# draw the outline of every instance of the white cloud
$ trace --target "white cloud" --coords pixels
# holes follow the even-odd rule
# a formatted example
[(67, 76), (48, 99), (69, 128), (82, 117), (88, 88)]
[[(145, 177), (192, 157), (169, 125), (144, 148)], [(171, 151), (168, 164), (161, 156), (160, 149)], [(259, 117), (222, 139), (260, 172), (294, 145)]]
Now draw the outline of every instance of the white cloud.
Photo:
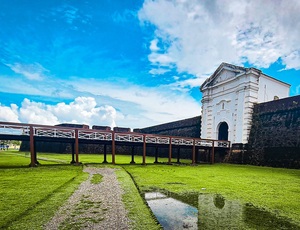
[(82, 123), (92, 125), (98, 125), (96, 124), (105, 125), (112, 126), (112, 127), (116, 126), (116, 110), (111, 106), (106, 105), (102, 106), (98, 106), (95, 98), (91, 97), (77, 97), (74, 101), (68, 104), (63, 103), (59, 103), (54, 106), (49, 106), (48, 111), (55, 115), (62, 123), (67, 122)]
[(176, 82), (169, 85), (169, 87), (170, 87), (175, 90), (179, 90), (185, 92), (195, 87), (199, 88), (201, 85), (209, 76), (205, 75), (201, 77), (199, 77), (191, 78), (183, 80), (179, 80), (179, 79), (175, 77)]
[(150, 43), (150, 47), (149, 47), (152, 52), (156, 52), (160, 50), (158, 46), (158, 39), (153, 39)]
[(166, 68), (162, 68), (160, 67), (158, 68), (152, 68), (149, 72), (150, 74), (155, 75), (161, 75), (165, 73), (170, 71), (170, 70)]
[(73, 101), (68, 104), (64, 103), (60, 103), (53, 105), (48, 105), (44, 103), (39, 102), (31, 101), (25, 98), (22, 103), (20, 108), (13, 104), (9, 107), (0, 105), (0, 120), (4, 121), (29, 123), (51, 125), (55, 125), (61, 123), (72, 123), (94, 125), (116, 126), (116, 121), (117, 113), (115, 109), (111, 106), (107, 105), (102, 106), (98, 106), (94, 98), (90, 97), (78, 97)]
[[(283, 63), (287, 69), (293, 68), (300, 69), (300, 12), (300, 1), (296, 0), (279, 0), (275, 3), (272, 1), (246, 0), (236, 1), (226, 0), (222, 1), (174, 0), (169, 1), (161, 0), (146, 0), (142, 8), (139, 12), (139, 18), (144, 26), (151, 24), (156, 28), (154, 38), (150, 42), (149, 48), (151, 52), (148, 58), (151, 63), (157, 66), (162, 66), (173, 68), (175, 63), (178, 72), (186, 72), (199, 76), (211, 73), (223, 61), (239, 65), (247, 61), (251, 64), (257, 67), (267, 67), (281, 58)], [(158, 51), (157, 40), (160, 45)]]
[(98, 81), (91, 79), (76, 79), (78, 80), (68, 84), (72, 84), (74, 88), (80, 92), (85, 92), (87, 91), (95, 96), (110, 97), (112, 102), (116, 105), (115, 108), (118, 109), (120, 115), (117, 114), (117, 123), (122, 125), (133, 127), (143, 127), (167, 122), (186, 118), (199, 115), (201, 110), (200, 103), (196, 101), (186, 93), (182, 92), (179, 94), (173, 90), (169, 85), (154, 87), (145, 87), (127, 84), (125, 83), (121, 85), (113, 83)]
[(31, 101), (25, 98), (23, 101), (19, 111), (19, 118), (22, 122), (40, 124), (53, 125), (59, 123), (59, 122), (56, 116), (49, 112), (48, 109), (49, 107), (43, 103)]
[(291, 69), (293, 68), (297, 70), (300, 70), (300, 50), (296, 51), (295, 51), (286, 56), (282, 57), (282, 60), (283, 62), (286, 66), (285, 70), (286, 69)]
[(17, 105), (13, 104), (10, 105), (10, 107), (2, 105), (1, 106), (1, 102), (0, 105), (0, 119), (1, 121), (14, 122), (20, 122), (18, 118), (18, 109)]
[(11, 68), (11, 70), (18, 74), (20, 74), (27, 78), (29, 80), (35, 80), (40, 81), (44, 79), (45, 79), (46, 75), (44, 75), (48, 72), (50, 72), (41, 65), (39, 63), (29, 64), (28, 65), (19, 63), (15, 63), (13, 64), (7, 64), (7, 66)]

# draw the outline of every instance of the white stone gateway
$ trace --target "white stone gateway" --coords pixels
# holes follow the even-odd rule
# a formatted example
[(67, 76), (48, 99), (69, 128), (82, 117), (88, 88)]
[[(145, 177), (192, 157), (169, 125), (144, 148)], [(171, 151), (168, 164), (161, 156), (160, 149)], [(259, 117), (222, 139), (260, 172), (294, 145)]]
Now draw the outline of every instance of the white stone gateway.
[(260, 103), (287, 97), (289, 96), (290, 85), (281, 81), (275, 79), (263, 73), (259, 69), (240, 67), (226, 63), (222, 63), (212, 75), (201, 85), (200, 90), (202, 93), (202, 113), (201, 138), (206, 139), (228, 140), (232, 143), (247, 143), (251, 126), (253, 104)]

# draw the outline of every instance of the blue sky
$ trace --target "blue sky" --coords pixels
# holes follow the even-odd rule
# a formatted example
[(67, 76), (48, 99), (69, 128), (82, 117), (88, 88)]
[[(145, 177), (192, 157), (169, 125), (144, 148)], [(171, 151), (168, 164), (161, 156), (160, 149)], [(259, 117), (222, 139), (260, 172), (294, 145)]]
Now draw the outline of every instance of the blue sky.
[(46, 1), (13, 0), (0, 2), (0, 120), (6, 121), (38, 123), (51, 125), (64, 122), (130, 127), (144, 127), (199, 115), (201, 111), (201, 94), (199, 90), (200, 85), (223, 62), (260, 69), (265, 73), (291, 85), (290, 95), (298, 95), (300, 91), (300, 2), (296, 0), (259, 1), (255, 0), (228, 1), (172, 0), (168, 1), (106, 0), (58, 0)]

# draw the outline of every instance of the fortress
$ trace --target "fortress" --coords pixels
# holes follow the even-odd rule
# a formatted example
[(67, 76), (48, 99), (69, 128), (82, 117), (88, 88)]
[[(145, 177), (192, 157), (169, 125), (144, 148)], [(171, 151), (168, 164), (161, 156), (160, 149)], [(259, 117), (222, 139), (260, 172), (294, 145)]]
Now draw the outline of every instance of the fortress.
[(285, 167), (300, 168), (300, 96), (289, 97), (290, 85), (265, 74), (261, 71), (255, 68), (248, 68), (236, 66), (226, 63), (222, 63), (210, 77), (201, 85), (200, 89), (202, 93), (202, 115), (197, 117), (146, 128), (140, 130), (140, 132), (170, 135), (200, 137), (204, 139), (231, 140), (231, 151), (221, 156), (220, 161), (225, 162)]
[(290, 85), (284, 83), (264, 74), (260, 70), (253, 68), (247, 68), (231, 65), (223, 62), (212, 75), (204, 82), (200, 88), (203, 95), (202, 98), (202, 121), (201, 138), (210, 139), (229, 140), (233, 143), (248, 143), (251, 126), (252, 116), (252, 112), (254, 104), (266, 102), (272, 100), (277, 100), (280, 98), (285, 98), (289, 96), (289, 91)]
[[(236, 66), (226, 63), (222, 63), (210, 77), (201, 85), (200, 89), (202, 93), (202, 115), (195, 117), (140, 129), (134, 129), (134, 133), (157, 134), (171, 136), (187, 137), (231, 141), (230, 150), (220, 149), (214, 156), (214, 162), (223, 162), (295, 168), (300, 168), (300, 96), (289, 97), (289, 93), (290, 85), (267, 75), (255, 68), (248, 68)], [(36, 147), (43, 152), (70, 152), (70, 144), (64, 143), (58, 143), (54, 145), (52, 143), (40, 142)], [(79, 151), (82, 153), (89, 153), (104, 152), (103, 147), (91, 144), (81, 144)], [(197, 154), (198, 161), (208, 161), (209, 155), (205, 149), (199, 150)], [(127, 153), (133, 150), (125, 146), (118, 146), (118, 154)], [(123, 132), (129, 132), (129, 128), (114, 127), (114, 131)], [(21, 150), (28, 150), (29, 144), (24, 141), (21, 146)], [(95, 129), (111, 130), (109, 126), (96, 126)], [(163, 156), (169, 155), (166, 148), (159, 153)], [(182, 157), (187, 157), (191, 154), (182, 152)], [(137, 147), (135, 153), (140, 154), (141, 150)], [(59, 125), (73, 127), (72, 124), (63, 124)], [(90, 128), (83, 125), (81, 128)]]

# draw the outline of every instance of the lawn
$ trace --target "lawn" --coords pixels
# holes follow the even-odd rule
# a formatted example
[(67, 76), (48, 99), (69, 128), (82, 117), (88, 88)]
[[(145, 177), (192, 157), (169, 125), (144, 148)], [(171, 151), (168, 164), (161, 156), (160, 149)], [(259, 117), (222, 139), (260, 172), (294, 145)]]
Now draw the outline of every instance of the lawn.
[[(229, 200), (237, 200), (243, 203), (250, 203), (254, 206), (270, 212), (279, 216), (288, 218), (300, 226), (300, 170), (225, 164), (203, 165), (192, 166), (188, 165), (176, 165), (152, 164), (154, 158), (150, 157), (146, 158), (147, 165), (141, 165), (142, 157), (135, 156), (137, 164), (133, 165), (129, 164), (131, 156), (116, 155), (116, 161), (119, 165), (103, 164), (94, 165), (98, 167), (119, 167), (118, 177), (125, 192), (123, 199), (131, 217), (136, 223), (140, 219), (144, 220), (149, 229), (157, 229), (157, 225), (153, 223), (142, 198), (138, 196), (138, 191), (143, 192), (155, 189), (160, 189), (179, 194), (194, 192), (214, 194), (220, 194)], [(9, 152), (5, 154), (0, 153), (0, 190), (1, 196), (0, 213), (1, 217), (0, 228), (18, 226), (20, 230), (25, 219), (30, 219), (31, 215), (37, 215), (36, 210), (43, 210), (50, 209), (45, 216), (41, 215), (40, 225), (46, 221), (72, 192), (85, 177), (80, 166), (62, 165), (62, 162), (69, 163), (71, 159), (71, 154), (37, 154), (44, 159), (52, 159), (47, 161), (39, 160), (42, 165), (36, 168), (28, 168), (30, 160), (25, 153)], [(84, 163), (99, 163), (103, 161), (103, 155), (81, 154), (80, 161)], [(54, 199), (58, 193), (64, 194), (60, 200)], [(137, 224), (132, 229), (139, 229)], [(111, 161), (110, 154), (106, 160)], [(167, 158), (159, 160), (167, 162)], [(133, 185), (137, 185), (139, 190)], [(130, 176), (134, 179), (133, 183)]]
[(80, 183), (82, 181), (87, 177), (82, 171), (82, 167), (68, 166), (51, 164), (47, 161), (41, 161), (44, 166), (33, 168), (28, 168), (29, 160), (24, 153), (16, 155), (16, 152), (10, 151), (0, 151), (0, 194), (1, 199), (0, 208), (0, 229), (39, 229), (41, 225), (51, 218), (59, 206), (70, 196)]
[(181, 193), (194, 192), (216, 194), (221, 194), (227, 199), (234, 200), (238, 200), (243, 203), (250, 203), (257, 207), (265, 209), (269, 211), (294, 220), (295, 222), (300, 223), (300, 170), (296, 170), (277, 168), (250, 166), (223, 164), (216, 164), (212, 165), (185, 166), (171, 165), (164, 166), (160, 165), (134, 166), (123, 166), (132, 176), (141, 191), (148, 191), (156, 188), (169, 191), (176, 193)]
[[(87, 175), (82, 170), (85, 165), (75, 166), (66, 163), (70, 162), (71, 156), (59, 154), (38, 154), (40, 166), (32, 168), (28, 167), (30, 160), (28, 153), (22, 153), (15, 151), (0, 151), (0, 217), (0, 229), (43, 229), (43, 225), (49, 221), (56, 211), (68, 198), (75, 190), (81, 182), (87, 179)], [(119, 169), (117, 172), (118, 178), (124, 191), (124, 195), (123, 199), (128, 212), (129, 216), (132, 221), (131, 229), (161, 229), (153, 217), (148, 207), (146, 206), (130, 176), (122, 167), (109, 164), (93, 164), (94, 167), (111, 167)], [(83, 163), (91, 163), (100, 161), (99, 155), (84, 155), (81, 159)], [(96, 175), (92, 179), (92, 183), (99, 183), (102, 178)], [(121, 157), (121, 162), (129, 162), (130, 156)]]

